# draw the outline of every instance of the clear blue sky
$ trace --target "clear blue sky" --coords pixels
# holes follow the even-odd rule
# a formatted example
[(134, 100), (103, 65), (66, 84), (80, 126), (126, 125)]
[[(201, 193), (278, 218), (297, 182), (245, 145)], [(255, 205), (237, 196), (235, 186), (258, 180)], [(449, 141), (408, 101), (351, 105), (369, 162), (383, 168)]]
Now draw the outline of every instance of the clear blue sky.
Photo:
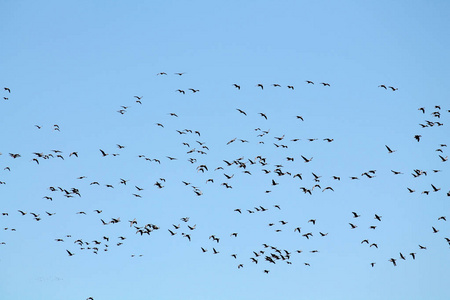
[[(449, 217), (449, 163), (444, 160), (450, 151), (440, 144), (450, 144), (448, 86), (449, 74), (448, 1), (344, 1), (227, 1), (3, 1), (0, 56), (0, 125), (2, 129), (0, 148), (0, 220), (0, 290), (0, 299), (225, 299), (448, 299), (448, 286), (450, 222), (438, 218)], [(147, 224), (157, 225), (150, 235), (135, 233)], [(247, 168), (225, 164), (239, 159)], [(375, 169), (370, 178), (361, 174)], [(301, 187), (312, 190), (311, 195), (302, 192)], [(114, 219), (120, 218), (120, 222), (101, 225)], [(383, 89), (380, 85), (391, 86), (399, 90)], [(415, 179), (416, 170), (426, 171)], [(33, 153), (54, 156), (45, 159)], [(284, 175), (276, 175), (277, 164)], [(315, 182), (312, 173), (322, 177)], [(396, 151), (389, 154), (385, 145)], [(301, 172), (302, 179), (292, 177)], [(197, 170), (203, 164), (208, 170)]]

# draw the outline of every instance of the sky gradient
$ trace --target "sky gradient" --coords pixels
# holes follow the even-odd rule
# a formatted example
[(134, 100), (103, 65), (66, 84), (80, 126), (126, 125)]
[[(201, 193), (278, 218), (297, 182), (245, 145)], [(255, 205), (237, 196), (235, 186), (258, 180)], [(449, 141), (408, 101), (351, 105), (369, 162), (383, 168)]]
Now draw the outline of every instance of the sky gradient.
[[(366, 3), (346, 0), (322, 2), (298, 1), (258, 1), (215, 3), (208, 1), (94, 1), (3, 1), (0, 56), (0, 125), (3, 129), (0, 154), (0, 244), (0, 299), (8, 299), (251, 299), (449, 299), (446, 291), (449, 256), (450, 223), (439, 217), (450, 217), (450, 192), (448, 155), (450, 106), (447, 85), (449, 78), (448, 1), (407, 1)], [(146, 224), (151, 233), (140, 234)]]

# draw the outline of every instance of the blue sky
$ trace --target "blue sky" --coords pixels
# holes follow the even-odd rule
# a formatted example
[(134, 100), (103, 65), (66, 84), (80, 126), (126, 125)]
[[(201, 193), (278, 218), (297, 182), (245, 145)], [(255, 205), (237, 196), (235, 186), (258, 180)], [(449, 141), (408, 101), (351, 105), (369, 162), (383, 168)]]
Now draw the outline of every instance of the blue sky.
[[(0, 58), (0, 125), (3, 129), (0, 153), (0, 212), (9, 214), (0, 216), (0, 298), (9, 299), (290, 299), (446, 299), (446, 274), (450, 266), (449, 253), (450, 224), (438, 217), (450, 217), (448, 167), (446, 144), (450, 143), (448, 125), (449, 40), (447, 36), (449, 2), (406, 1), (366, 3), (348, 0), (323, 2), (297, 1), (259, 1), (215, 3), (208, 1), (95, 1), (3, 1)], [(139, 229), (150, 223), (160, 228), (142, 236), (127, 222), (135, 219)], [(225, 164), (239, 159), (247, 168)], [(274, 265), (264, 258), (273, 254), (279, 258)], [(33, 152), (54, 155), (48, 159), (38, 158)], [(360, 175), (376, 169), (373, 179)], [(416, 169), (428, 173), (413, 178)], [(302, 192), (301, 187), (311, 190), (318, 183), (310, 195)], [(395, 91), (381, 88), (381, 84), (399, 89)], [(198, 171), (199, 165), (207, 165), (208, 171)], [(101, 225), (115, 218), (121, 222)], [(435, 126), (420, 127), (430, 120)], [(211, 234), (221, 239), (219, 243), (210, 238)], [(62, 160), (52, 150), (62, 151)], [(58, 187), (70, 193), (67, 199)], [(284, 176), (276, 175), (277, 164)], [(263, 166), (257, 156), (267, 158)], [(322, 177), (315, 182), (312, 173)], [(292, 177), (301, 172), (302, 180)], [(389, 154), (385, 145), (396, 151)], [(75, 187), (81, 196), (70, 192)], [(302, 234), (313, 233), (309, 240)], [(14, 159), (8, 153), (22, 155)], [(421, 134), (420, 143), (413, 138)], [(109, 154), (104, 158), (99, 149)]]

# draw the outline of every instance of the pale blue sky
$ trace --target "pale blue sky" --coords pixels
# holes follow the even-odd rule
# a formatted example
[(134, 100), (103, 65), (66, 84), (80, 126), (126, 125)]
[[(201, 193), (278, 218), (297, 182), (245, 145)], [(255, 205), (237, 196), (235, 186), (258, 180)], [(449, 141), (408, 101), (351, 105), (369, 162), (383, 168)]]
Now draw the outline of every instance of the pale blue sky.
[[(0, 150), (0, 213), (0, 220), (0, 299), (236, 299), (447, 299), (448, 282), (450, 225), (441, 216), (450, 218), (448, 162), (440, 160), (450, 152), (439, 144), (450, 144), (448, 126), (449, 36), (448, 1), (339, 1), (257, 1), (216, 3), (209, 1), (3, 1), (0, 56), (0, 125), (3, 129)], [(265, 243), (292, 254), (287, 261), (266, 262), (264, 257), (278, 252), (261, 244)], [(136, 218), (138, 227), (151, 223), (161, 228), (141, 237), (127, 221)], [(63, 192), (51, 192), (48, 187), (77, 188), (82, 197), (65, 198)], [(33, 160), (34, 152), (48, 154), (53, 150), (62, 150), (62, 158)], [(98, 255), (73, 243), (78, 239), (91, 244), (82, 247), (95, 247), (93, 240), (100, 241)], [(251, 176), (235, 165), (229, 166), (222, 160), (232, 161), (242, 157)], [(303, 180), (273, 173), (279, 163), (283, 172), (302, 173)], [(266, 158), (268, 165), (250, 164), (259, 155)], [(122, 222), (103, 226), (100, 218), (107, 222), (119, 217)], [(415, 169), (427, 171), (427, 176), (412, 177)], [(311, 188), (318, 183), (311, 195), (303, 193), (299, 187)], [(360, 175), (370, 170), (377, 170), (373, 179)], [(420, 128), (427, 120), (444, 124)], [(378, 87), (382, 84), (399, 88), (395, 92)], [(202, 163), (209, 167), (205, 174), (196, 170)], [(441, 118), (434, 117), (435, 105), (440, 105)], [(254, 264), (254, 252), (265, 251)], [(196, 197), (192, 184), (204, 193)], [(185, 153), (194, 148), (208, 153)], [(178, 134), (186, 129), (202, 133)], [(219, 244), (209, 238), (212, 234), (220, 238)], [(365, 239), (379, 248), (360, 243)], [(22, 157), (14, 159), (8, 153), (18, 153)], [(264, 137), (257, 137), (264, 130), (271, 130)], [(123, 115), (118, 113), (122, 106), (128, 107)], [(322, 177), (315, 183), (312, 172)], [(442, 190), (432, 193), (431, 184)], [(381, 222), (374, 219), (375, 213), (383, 217)], [(314, 159), (305, 164), (301, 156)], [(30, 213), (40, 214), (38, 223)], [(143, 96), (140, 105), (133, 96)], [(330, 185), (335, 191), (320, 191)], [(269, 210), (257, 213), (259, 205)], [(99, 148), (110, 154), (103, 158)], [(314, 233), (309, 240), (301, 234)], [(389, 154), (385, 145), (397, 151)], [(120, 178), (128, 180), (127, 185), (120, 184)], [(77, 150), (79, 158), (68, 155)], [(388, 260), (397, 259), (397, 268)], [(139, 155), (162, 162), (148, 161)], [(362, 216), (353, 219), (352, 211)], [(164, 188), (153, 186), (157, 180)], [(396, 176), (390, 170), (405, 173)], [(220, 185), (226, 181), (232, 189)], [(191, 242), (181, 234), (190, 234)], [(417, 253), (415, 261), (408, 253)], [(267, 114), (267, 121), (257, 113)], [(191, 217), (186, 224), (181, 217)], [(201, 90), (193, 94), (188, 88)], [(417, 190), (410, 194), (407, 187)]]

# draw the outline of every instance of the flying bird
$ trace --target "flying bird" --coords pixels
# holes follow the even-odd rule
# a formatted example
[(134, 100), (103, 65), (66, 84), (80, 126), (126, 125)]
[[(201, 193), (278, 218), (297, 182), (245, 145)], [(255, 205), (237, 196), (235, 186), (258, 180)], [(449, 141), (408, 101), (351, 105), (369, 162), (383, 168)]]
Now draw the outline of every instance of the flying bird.
[(386, 144), (385, 146), (387, 149), (389, 153), (393, 153), (397, 151), (395, 150), (391, 150), (390, 147), (389, 148)]
[(106, 152), (101, 149), (99, 149), (99, 150), (104, 158), (105, 156), (110, 155), (106, 153)]

